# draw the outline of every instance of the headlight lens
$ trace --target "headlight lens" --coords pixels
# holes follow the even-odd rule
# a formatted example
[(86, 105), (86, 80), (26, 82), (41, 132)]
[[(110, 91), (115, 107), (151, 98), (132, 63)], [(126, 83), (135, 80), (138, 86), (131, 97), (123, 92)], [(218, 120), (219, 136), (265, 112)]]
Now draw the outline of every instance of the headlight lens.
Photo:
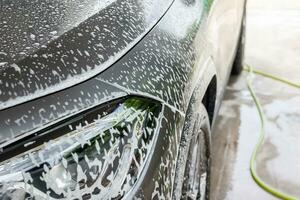
[(48, 142), (9, 160), (1, 163), (0, 168), (0, 198), (14, 199), (17, 194), (18, 199), (32, 196), (38, 199), (62, 199), (66, 198), (93, 199), (96, 195), (98, 199), (117, 199), (121, 198), (132, 189), (142, 171), (144, 164), (151, 153), (150, 150), (155, 143), (156, 137), (155, 133), (160, 122), (161, 105), (153, 101), (145, 99), (132, 97), (120, 104), (111, 113), (96, 119), (91, 123), (79, 124), (76, 129), (63, 136)]

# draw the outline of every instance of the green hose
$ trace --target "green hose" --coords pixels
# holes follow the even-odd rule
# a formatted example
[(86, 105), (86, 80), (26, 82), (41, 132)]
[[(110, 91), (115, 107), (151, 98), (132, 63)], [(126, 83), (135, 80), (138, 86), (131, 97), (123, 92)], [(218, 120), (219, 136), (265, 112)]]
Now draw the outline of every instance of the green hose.
[[(263, 189), (269, 193), (281, 199), (288, 200), (296, 200), (297, 198), (288, 194), (286, 194), (283, 192), (269, 185), (261, 179), (257, 173), (256, 168), (256, 160), (258, 152), (263, 144), (266, 133), (265, 132), (265, 115), (262, 109), (262, 107), (258, 98), (253, 88), (253, 77), (249, 76), (248, 75), (247, 82), (248, 88), (254, 101), (259, 114), (261, 123), (259, 140), (255, 147), (251, 157), (250, 166), (250, 168), (251, 174), (256, 183)], [(284, 79), (271, 75), (261, 71), (256, 70), (249, 66), (244, 66), (244, 70), (250, 73), (250, 75), (254, 73), (281, 82), (297, 88), (300, 89), (300, 84), (294, 83)]]

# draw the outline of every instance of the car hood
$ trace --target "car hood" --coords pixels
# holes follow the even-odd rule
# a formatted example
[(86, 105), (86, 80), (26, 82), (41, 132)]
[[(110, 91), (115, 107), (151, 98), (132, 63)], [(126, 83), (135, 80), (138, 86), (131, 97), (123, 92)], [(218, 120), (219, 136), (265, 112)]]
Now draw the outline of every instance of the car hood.
[(0, 110), (70, 87), (86, 80), (98, 74), (116, 62), (143, 38), (158, 22), (172, 4), (172, 0), (47, 0), (5, 0), (1, 1), (0, 24)]

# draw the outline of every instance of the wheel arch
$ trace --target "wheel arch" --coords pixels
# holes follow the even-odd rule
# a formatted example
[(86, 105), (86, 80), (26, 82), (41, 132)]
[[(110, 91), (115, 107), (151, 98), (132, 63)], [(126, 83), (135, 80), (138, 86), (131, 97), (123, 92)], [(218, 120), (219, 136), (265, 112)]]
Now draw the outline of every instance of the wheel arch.
[(210, 124), (211, 126), (214, 118), (215, 112), (216, 99), (217, 93), (217, 79), (216, 75), (214, 75), (211, 80), (208, 86), (202, 99), (202, 102), (207, 112), (209, 117)]

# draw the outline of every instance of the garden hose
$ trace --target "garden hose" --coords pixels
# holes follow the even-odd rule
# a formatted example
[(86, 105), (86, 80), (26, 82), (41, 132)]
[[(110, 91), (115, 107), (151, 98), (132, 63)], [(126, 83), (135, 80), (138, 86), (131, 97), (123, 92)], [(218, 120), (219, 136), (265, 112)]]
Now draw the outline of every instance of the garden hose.
[(250, 164), (250, 168), (251, 174), (256, 183), (263, 189), (269, 193), (281, 199), (288, 200), (296, 200), (297, 198), (291, 195), (285, 193), (269, 185), (261, 179), (257, 173), (256, 168), (256, 160), (258, 153), (262, 146), (263, 145), (266, 133), (265, 132), (265, 115), (262, 109), (262, 107), (258, 98), (253, 88), (253, 74), (257, 74), (289, 85), (296, 88), (300, 89), (300, 84), (296, 83), (294, 83), (285, 79), (280, 78), (252, 68), (252, 67), (245, 65), (244, 70), (250, 73), (247, 79), (247, 85), (253, 99), (255, 103), (257, 110), (258, 111), (261, 123), (260, 131), (260, 135), (257, 143), (252, 154)]

